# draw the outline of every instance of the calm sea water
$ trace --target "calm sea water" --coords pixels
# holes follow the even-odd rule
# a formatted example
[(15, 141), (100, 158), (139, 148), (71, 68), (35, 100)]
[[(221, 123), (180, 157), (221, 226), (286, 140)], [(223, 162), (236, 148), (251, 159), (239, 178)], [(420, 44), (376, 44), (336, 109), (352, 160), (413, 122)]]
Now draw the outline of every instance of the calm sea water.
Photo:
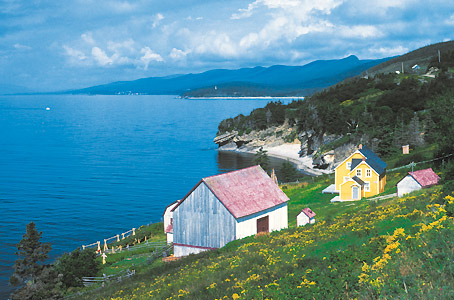
[[(183, 197), (201, 178), (251, 165), (252, 156), (216, 152), (217, 146), (212, 141), (217, 131), (217, 126), (222, 119), (235, 116), (240, 113), (248, 114), (252, 109), (266, 105), (267, 100), (186, 100), (176, 99), (172, 96), (45, 96), (0, 96), (0, 298), (6, 299), (10, 291), (7, 283), (15, 260), (15, 248), (25, 232), (25, 226), (31, 221), (35, 222), (39, 231), (43, 231), (43, 241), (52, 242), (52, 258), (85, 244), (106, 238), (144, 224), (161, 221), (164, 208), (170, 203)], [(273, 160), (275, 167), (283, 161)]]

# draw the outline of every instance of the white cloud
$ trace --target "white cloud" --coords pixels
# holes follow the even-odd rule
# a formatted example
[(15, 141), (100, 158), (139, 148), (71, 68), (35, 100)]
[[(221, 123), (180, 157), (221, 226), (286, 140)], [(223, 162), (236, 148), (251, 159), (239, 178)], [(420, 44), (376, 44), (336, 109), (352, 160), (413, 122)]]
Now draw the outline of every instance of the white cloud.
[(387, 57), (391, 56), (400, 55), (408, 52), (409, 50), (408, 48), (404, 47), (401, 45), (400, 45), (396, 47), (386, 47), (374, 48), (370, 49), (370, 52), (374, 54), (378, 54), (382, 57)]
[(32, 47), (18, 43), (17, 43), (13, 45), (14, 48), (18, 50), (24, 51), (28, 50), (32, 50)]
[(450, 16), (449, 19), (448, 18), (445, 22), (445, 24), (450, 25), (454, 25), (454, 14)]
[(147, 70), (149, 65), (152, 61), (161, 62), (163, 62), (164, 61), (162, 57), (158, 54), (154, 52), (148, 47), (145, 47), (141, 49), (141, 53), (144, 55), (140, 58), (140, 60), (144, 65), (144, 69)]
[(370, 25), (358, 25), (354, 26), (339, 26), (339, 32), (340, 32), (342, 36), (347, 37), (360, 38), (381, 37), (384, 35), (381, 31), (374, 26)]
[(174, 60), (181, 60), (185, 58), (190, 51), (184, 51), (179, 49), (173, 48), (170, 53), (169, 56)]
[(153, 18), (152, 27), (155, 28), (159, 25), (159, 24), (164, 18), (164, 16), (160, 13), (156, 14)]
[(65, 50), (67, 55), (71, 57), (70, 58), (80, 61), (88, 59), (87, 58), (87, 57), (82, 51), (75, 49), (72, 48), (68, 46), (64, 45), (63, 47)]
[(93, 57), (99, 65), (104, 66), (113, 64), (113, 60), (107, 56), (107, 55), (103, 50), (98, 47), (93, 47), (92, 50), (92, 55)]
[(81, 35), (82, 40), (88, 44), (93, 45), (95, 44), (95, 41), (94, 40), (91, 32), (87, 32), (89, 33), (85, 33)]
[(137, 8), (137, 4), (133, 4), (126, 1), (121, 2), (119, 1), (115, 1), (110, 3), (109, 2), (109, 7), (114, 11), (118, 13), (129, 13), (133, 11)]

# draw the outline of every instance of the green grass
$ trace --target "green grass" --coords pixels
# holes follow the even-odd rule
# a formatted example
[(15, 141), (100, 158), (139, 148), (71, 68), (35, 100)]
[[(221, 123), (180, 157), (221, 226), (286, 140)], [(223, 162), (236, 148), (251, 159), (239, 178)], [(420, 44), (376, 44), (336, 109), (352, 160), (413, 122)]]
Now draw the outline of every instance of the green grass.
[[(450, 299), (454, 292), (454, 274), (451, 262), (454, 258), (454, 245), (439, 244), (437, 236), (454, 237), (454, 229), (452, 218), (445, 219), (441, 226), (422, 232), (417, 240), (415, 236), (425, 227), (421, 226), (441, 219), (445, 213), (433, 214), (434, 209), (438, 210), (437, 204), (444, 202), (438, 187), (416, 192), (403, 199), (394, 198), (378, 201), (363, 200), (354, 202), (336, 203), (328, 202), (334, 195), (320, 193), (324, 188), (333, 182), (333, 176), (325, 175), (301, 184), (288, 185), (283, 189), (289, 197), (289, 228), (262, 236), (253, 236), (231, 242), (220, 249), (186, 257), (172, 263), (164, 263), (159, 260), (150, 265), (146, 264), (146, 253), (138, 253), (130, 257), (118, 255), (118, 261), (105, 268), (106, 273), (138, 266), (136, 276), (121, 283), (109, 284), (102, 289), (81, 294), (79, 299), (232, 299), (239, 296), (243, 299), (332, 299), (337, 298), (354, 299), (386, 299), (403, 298)], [(296, 228), (296, 216), (303, 207), (309, 207), (317, 213), (316, 224)], [(396, 182), (402, 178), (406, 171), (388, 173), (387, 192), (392, 192)], [(374, 267), (386, 258), (385, 253), (391, 254), (381, 270)], [(441, 258), (433, 263), (426, 262), (427, 255)], [(405, 237), (395, 234), (397, 228), (403, 228)], [(395, 246), (398, 240), (399, 244), (392, 252), (386, 252), (388, 247)], [(374, 269), (364, 271), (364, 264)], [(402, 281), (406, 281), (407, 293), (403, 286)], [(367, 279), (361, 282), (360, 276)]]

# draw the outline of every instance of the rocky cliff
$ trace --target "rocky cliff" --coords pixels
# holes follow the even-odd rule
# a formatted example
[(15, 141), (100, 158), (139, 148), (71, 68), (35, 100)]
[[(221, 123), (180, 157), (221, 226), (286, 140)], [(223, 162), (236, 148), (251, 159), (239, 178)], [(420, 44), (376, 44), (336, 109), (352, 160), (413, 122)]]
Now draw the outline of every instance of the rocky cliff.
[(330, 147), (343, 136), (328, 135), (326, 134), (318, 136), (313, 132), (303, 132), (298, 134), (296, 128), (290, 125), (286, 122), (281, 126), (270, 127), (265, 130), (245, 132), (232, 131), (221, 134), (215, 137), (214, 142), (219, 145), (219, 150), (224, 151), (233, 151), (250, 153), (254, 153), (261, 147), (268, 151), (269, 155), (281, 158), (288, 158), (298, 166), (298, 164), (305, 164), (304, 170), (313, 169), (312, 175), (332, 172), (337, 165), (356, 149), (355, 145), (350, 143), (342, 144), (334, 148)]

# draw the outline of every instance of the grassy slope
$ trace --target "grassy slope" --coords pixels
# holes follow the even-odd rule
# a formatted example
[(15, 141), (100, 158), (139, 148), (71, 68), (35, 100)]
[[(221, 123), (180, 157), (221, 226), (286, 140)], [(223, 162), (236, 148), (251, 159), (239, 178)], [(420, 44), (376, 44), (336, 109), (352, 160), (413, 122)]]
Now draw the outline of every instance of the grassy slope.
[[(454, 246), (448, 242), (454, 238), (454, 229), (452, 218), (446, 218), (445, 213), (437, 204), (443, 201), (437, 188), (428, 189), (402, 199), (393, 198), (379, 202), (364, 200), (352, 203), (329, 203), (330, 195), (322, 195), (320, 191), (333, 180), (326, 176), (315, 179), (304, 187), (288, 186), (284, 190), (289, 196), (289, 229), (267, 235), (251, 237), (236, 241), (219, 250), (190, 256), (175, 262), (164, 264), (160, 261), (145, 269), (132, 279), (119, 284), (109, 285), (94, 293), (85, 295), (85, 299), (173, 299), (177, 298), (198, 299), (234, 298), (249, 299), (298, 299), (363, 298), (367, 299), (381, 297), (385, 299), (398, 297), (409, 298), (427, 298), (448, 299), (453, 296), (454, 270), (451, 263), (454, 256)], [(317, 224), (298, 228), (295, 227), (295, 215), (307, 205), (317, 213)], [(408, 170), (388, 174), (388, 193)]]

